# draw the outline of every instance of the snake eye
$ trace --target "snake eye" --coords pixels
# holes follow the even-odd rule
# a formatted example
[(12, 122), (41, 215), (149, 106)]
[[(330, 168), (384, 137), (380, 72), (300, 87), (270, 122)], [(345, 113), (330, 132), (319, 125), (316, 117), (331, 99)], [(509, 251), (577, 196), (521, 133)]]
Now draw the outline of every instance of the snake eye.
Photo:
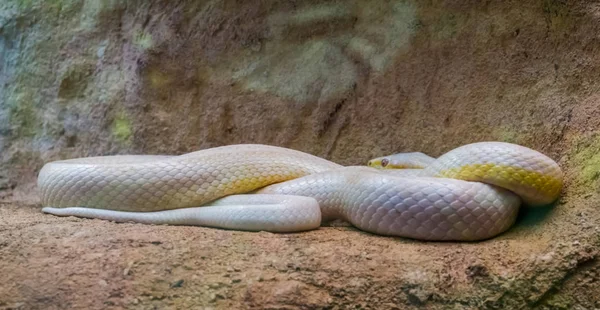
[(382, 167), (386, 167), (389, 163), (389, 160), (386, 158), (385, 158), (381, 160), (381, 165)]
[(370, 166), (374, 165), (373, 164), (372, 161), (368, 161), (367, 165)]

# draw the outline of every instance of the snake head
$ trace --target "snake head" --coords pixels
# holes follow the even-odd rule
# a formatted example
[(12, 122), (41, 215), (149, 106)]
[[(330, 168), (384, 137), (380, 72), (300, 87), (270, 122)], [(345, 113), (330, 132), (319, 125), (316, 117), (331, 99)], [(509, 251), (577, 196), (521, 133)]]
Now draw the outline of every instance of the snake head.
[(406, 153), (399, 153), (375, 158), (369, 161), (367, 165), (375, 168), (382, 169), (422, 169), (430, 165), (435, 159), (425, 154), (418, 152), (410, 152)]
[(390, 163), (390, 159), (386, 157), (379, 157), (368, 161), (367, 165), (374, 168), (382, 169), (386, 168), (389, 164)]

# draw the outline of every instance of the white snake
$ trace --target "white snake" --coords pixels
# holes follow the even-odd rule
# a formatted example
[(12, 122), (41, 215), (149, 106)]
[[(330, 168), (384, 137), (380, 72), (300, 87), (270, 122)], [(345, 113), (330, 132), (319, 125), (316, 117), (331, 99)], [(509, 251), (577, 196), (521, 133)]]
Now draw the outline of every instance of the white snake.
[(374, 159), (368, 164), (375, 167), (398, 166), (423, 169), (389, 170), (367, 167), (346, 167), (303, 152), (273, 146), (245, 144), (219, 147), (176, 156), (113, 156), (82, 158), (48, 163), (40, 170), (38, 181), (44, 212), (62, 216), (76, 216), (124, 222), (129, 221), (154, 224), (195, 225), (254, 231), (292, 232), (315, 229), (324, 221), (342, 218), (362, 230), (378, 234), (429, 240), (480, 240), (495, 236), (506, 230), (514, 223), (521, 201), (530, 206), (550, 204), (559, 197), (562, 186), (562, 172), (558, 165), (547, 156), (525, 147), (501, 142), (482, 142), (462, 146), (434, 159), (414, 153)]

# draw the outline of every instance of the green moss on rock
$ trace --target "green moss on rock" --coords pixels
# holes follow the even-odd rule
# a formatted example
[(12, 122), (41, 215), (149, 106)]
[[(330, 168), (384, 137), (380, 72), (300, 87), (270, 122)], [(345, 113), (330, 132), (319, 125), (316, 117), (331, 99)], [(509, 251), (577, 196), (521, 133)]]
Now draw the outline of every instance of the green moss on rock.
[(118, 141), (123, 142), (128, 142), (132, 135), (132, 127), (131, 122), (127, 116), (124, 112), (120, 112), (116, 117), (113, 122), (112, 127), (112, 134)]
[(146, 50), (152, 47), (154, 43), (153, 42), (153, 38), (151, 34), (146, 32), (142, 30), (139, 30), (134, 33), (133, 39), (132, 41), (135, 46), (142, 50)]
[(9, 98), (8, 110), (10, 127), (11, 128), (13, 137), (33, 137), (36, 133), (36, 128), (39, 123), (36, 111), (35, 111), (33, 94), (28, 93), (23, 94), (17, 94), (13, 97)]
[(578, 170), (578, 180), (585, 186), (589, 186), (595, 184), (600, 186), (600, 134), (598, 134), (588, 139), (580, 139), (576, 144), (572, 164), (577, 172)]
[(571, 14), (567, 1), (557, 0), (543, 0), (542, 3), (542, 9), (544, 12), (545, 17), (548, 28), (551, 32), (558, 34), (568, 33), (572, 27), (574, 23)]
[(85, 98), (85, 91), (88, 85), (89, 81), (93, 74), (94, 69), (93, 64), (84, 62), (85, 63), (80, 63), (72, 64), (68, 70), (63, 74), (59, 87), (58, 97), (62, 99), (66, 99), (68, 100), (78, 98)]

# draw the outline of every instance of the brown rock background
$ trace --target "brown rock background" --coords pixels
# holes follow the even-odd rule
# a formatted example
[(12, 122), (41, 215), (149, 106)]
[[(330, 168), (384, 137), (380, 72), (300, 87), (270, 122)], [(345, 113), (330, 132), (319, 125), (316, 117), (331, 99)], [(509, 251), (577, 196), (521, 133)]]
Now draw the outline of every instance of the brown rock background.
[[(398, 309), (423, 307), (433, 309), (503, 309), (507, 308), (600, 309), (600, 265), (597, 260), (600, 243), (600, 37), (600, 5), (591, 1), (362, 1), (245, 1), (5, 0), (0, 5), (0, 185), (2, 189), (0, 211), (0, 274), (6, 275), (0, 286), (0, 308), (182, 308), (200, 306), (209, 308), (336, 309)], [(480, 243), (426, 243), (370, 235), (345, 226), (325, 227), (315, 232), (285, 235), (244, 233), (191, 227), (156, 227), (41, 215), (33, 181), (44, 162), (65, 158), (123, 153), (174, 154), (233, 143), (267, 143), (301, 150), (344, 164), (364, 164), (369, 158), (396, 152), (420, 151), (437, 156), (459, 145), (488, 140), (515, 142), (541, 151), (558, 161), (567, 176), (563, 197), (554, 208), (524, 212), (515, 228), (500, 237)]]

